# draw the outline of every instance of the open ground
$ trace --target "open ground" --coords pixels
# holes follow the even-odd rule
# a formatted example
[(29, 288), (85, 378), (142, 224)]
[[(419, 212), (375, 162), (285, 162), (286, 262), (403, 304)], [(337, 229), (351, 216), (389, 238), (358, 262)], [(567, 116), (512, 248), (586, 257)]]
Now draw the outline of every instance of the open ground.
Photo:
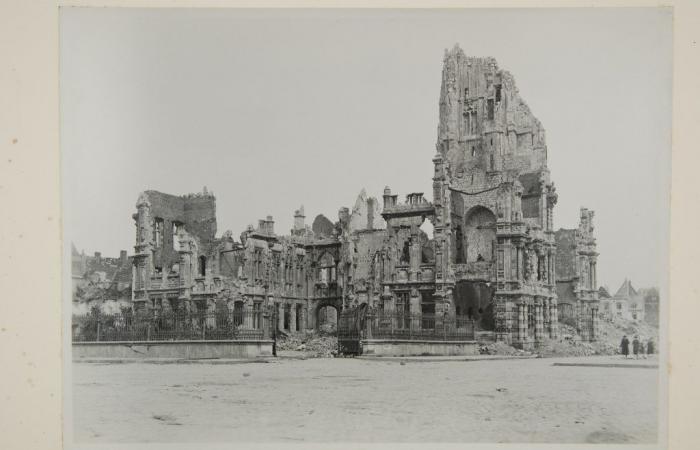
[(639, 361), (602, 356), (581, 358), (544, 358), (466, 361), (458, 358), (405, 358), (265, 359), (265, 363), (198, 364), (100, 363), (73, 363), (73, 426), (76, 442), (325, 442), (329, 441), (360, 442), (462, 442), (655, 443), (657, 439), (657, 393), (658, 369), (640, 366), (657, 364), (655, 359)]

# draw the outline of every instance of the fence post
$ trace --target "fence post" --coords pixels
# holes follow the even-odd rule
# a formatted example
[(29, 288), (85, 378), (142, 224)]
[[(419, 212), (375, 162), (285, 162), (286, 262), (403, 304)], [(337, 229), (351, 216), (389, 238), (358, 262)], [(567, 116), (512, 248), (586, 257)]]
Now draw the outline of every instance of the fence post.
[(146, 340), (149, 341), (150, 341), (151, 329), (151, 324), (150, 320), (147, 324), (147, 333)]
[(100, 325), (99, 316), (97, 321), (96, 336), (96, 341), (99, 342), (100, 340)]

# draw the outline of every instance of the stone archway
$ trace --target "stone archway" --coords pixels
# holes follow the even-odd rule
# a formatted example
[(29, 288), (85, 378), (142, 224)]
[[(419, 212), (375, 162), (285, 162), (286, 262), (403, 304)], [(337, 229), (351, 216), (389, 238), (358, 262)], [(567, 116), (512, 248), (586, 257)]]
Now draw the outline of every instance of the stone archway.
[(322, 300), (316, 303), (312, 310), (313, 328), (316, 331), (323, 331), (331, 334), (337, 332), (338, 325), (338, 321), (342, 308), (340, 301), (330, 300)]
[(482, 206), (477, 206), (470, 209), (464, 218), (462, 232), (465, 247), (464, 251), (466, 263), (477, 262), (493, 262), (495, 258), (496, 230), (496, 215), (489, 209)]

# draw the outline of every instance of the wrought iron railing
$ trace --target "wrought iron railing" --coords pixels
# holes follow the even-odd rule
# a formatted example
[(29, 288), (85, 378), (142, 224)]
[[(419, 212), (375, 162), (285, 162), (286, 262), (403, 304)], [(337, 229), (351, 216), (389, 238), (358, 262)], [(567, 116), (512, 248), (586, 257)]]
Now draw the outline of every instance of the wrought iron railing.
[(244, 309), (242, 310), (200, 313), (150, 311), (146, 313), (138, 313), (125, 312), (114, 314), (106, 314), (95, 311), (85, 315), (73, 315), (73, 342), (140, 341), (214, 340), (256, 340), (268, 338), (272, 316), (256, 309)]
[(453, 316), (438, 314), (414, 314), (392, 311), (373, 311), (366, 314), (366, 336), (375, 339), (422, 340), (454, 341), (467, 340), (475, 340), (475, 321), (465, 316)]

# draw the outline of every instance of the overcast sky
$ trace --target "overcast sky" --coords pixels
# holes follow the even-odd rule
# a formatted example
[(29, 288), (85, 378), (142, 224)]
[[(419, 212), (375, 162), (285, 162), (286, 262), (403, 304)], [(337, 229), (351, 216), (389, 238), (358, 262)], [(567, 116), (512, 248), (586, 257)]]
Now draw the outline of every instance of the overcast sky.
[(467, 55), (496, 57), (500, 67), (513, 73), (521, 95), (546, 128), (550, 172), (560, 197), (555, 210), (555, 228), (576, 228), (581, 205), (594, 210), (599, 255), (598, 280), (614, 290), (629, 276), (635, 286), (656, 285), (665, 279), (667, 255), (671, 104), (671, 10), (644, 9), (338, 11), (78, 9), (61, 8), (61, 96), (64, 226), (66, 242), (74, 241), (78, 249), (116, 257), (123, 248), (132, 255), (135, 235), (132, 217), (139, 191), (153, 189), (177, 195), (200, 191), (205, 184), (217, 197), (218, 235), (230, 228), (236, 237), (248, 225), (269, 214), (274, 216), (276, 232), (288, 233), (294, 210), (304, 204), (309, 225), (318, 212), (335, 221), (340, 206), (352, 207), (361, 188), (379, 198), (385, 185), (401, 196), (421, 190), (431, 197), (443, 49), (459, 43)]

